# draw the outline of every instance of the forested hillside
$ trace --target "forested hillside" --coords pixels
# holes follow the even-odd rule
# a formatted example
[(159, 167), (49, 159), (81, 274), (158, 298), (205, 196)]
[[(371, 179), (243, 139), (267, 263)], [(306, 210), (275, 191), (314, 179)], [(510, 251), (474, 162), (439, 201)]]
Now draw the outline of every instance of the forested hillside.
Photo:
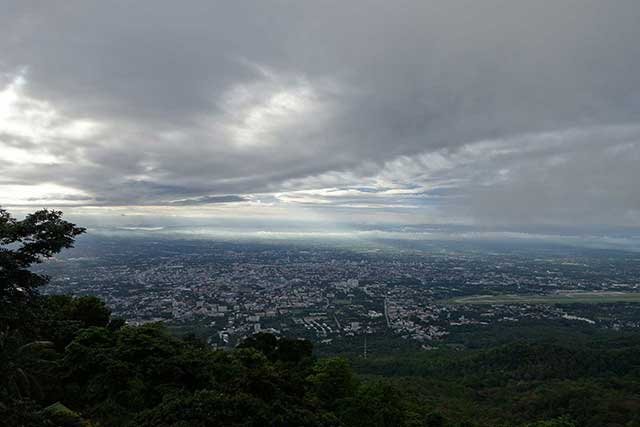
[[(636, 426), (640, 420), (639, 374), (640, 358), (640, 337), (602, 341), (587, 347), (555, 344), (516, 344), (469, 352), (436, 352), (353, 361), (338, 357), (314, 358), (311, 342), (261, 333), (250, 338), (234, 350), (213, 350), (193, 337), (175, 338), (160, 323), (128, 327), (119, 319), (110, 318), (108, 309), (94, 297), (39, 297), (20, 317), (20, 326), (2, 335), (2, 376), (0, 416), (7, 426), (85, 425), (106, 426), (476, 426), (564, 425), (589, 426)], [(531, 425), (540, 419), (554, 420)]]

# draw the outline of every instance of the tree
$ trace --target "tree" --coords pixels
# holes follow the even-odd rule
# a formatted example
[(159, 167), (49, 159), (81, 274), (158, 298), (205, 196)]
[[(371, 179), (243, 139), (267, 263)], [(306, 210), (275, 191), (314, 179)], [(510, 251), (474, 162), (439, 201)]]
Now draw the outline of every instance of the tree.
[(246, 338), (243, 342), (238, 345), (238, 348), (252, 348), (259, 351), (263, 354), (268, 358), (272, 358), (276, 351), (278, 344), (278, 339), (275, 335), (268, 333), (263, 332), (259, 332), (250, 337)]
[(440, 413), (436, 412), (431, 412), (426, 416), (425, 421), (425, 426), (428, 427), (444, 427), (445, 423), (445, 419)]
[(42, 210), (28, 215), (22, 220), (16, 220), (5, 210), (0, 207), (0, 400), (9, 404), (0, 406), (0, 418), (12, 425), (38, 425), (39, 421), (33, 419), (32, 399), (42, 394), (41, 386), (34, 373), (42, 371), (48, 360), (40, 357), (45, 349), (47, 352), (54, 343), (37, 338), (39, 328), (34, 326), (34, 320), (39, 318), (37, 305), (31, 303), (38, 287), (48, 282), (47, 276), (29, 271), (30, 266), (52, 256), (65, 248), (72, 247), (75, 237), (86, 231), (62, 219), (62, 213), (58, 211)]
[(331, 409), (339, 402), (354, 395), (356, 384), (350, 365), (346, 359), (339, 357), (320, 359), (312, 368), (312, 374), (306, 379), (312, 386), (314, 393), (322, 402), (326, 402)]
[(94, 296), (84, 296), (72, 299), (70, 303), (65, 307), (66, 315), (65, 317), (69, 319), (81, 322), (82, 327), (86, 328), (92, 326), (105, 327), (109, 324), (111, 311), (102, 300)]
[(528, 424), (524, 427), (574, 427), (577, 425), (573, 421), (568, 418), (563, 416), (555, 419), (551, 420), (540, 421)]
[(311, 341), (303, 339), (298, 339), (283, 337), (278, 340), (278, 346), (275, 353), (275, 359), (286, 363), (297, 364), (311, 360), (313, 351), (313, 345)]
[(277, 361), (292, 364), (299, 364), (303, 362), (308, 362), (312, 359), (313, 345), (309, 340), (283, 337), (279, 338), (272, 334), (263, 332), (259, 332), (247, 338), (237, 346), (240, 348), (251, 348), (260, 352), (272, 362)]
[(5, 210), (0, 207), (0, 306), (6, 308), (10, 305), (28, 300), (34, 293), (36, 288), (48, 282), (48, 277), (27, 270), (32, 264), (41, 262), (44, 258), (49, 258), (63, 249), (72, 247), (76, 237), (86, 230), (62, 219), (62, 212), (50, 210), (40, 210), (28, 215), (22, 220), (16, 220)]
[(406, 412), (403, 406), (403, 398), (401, 397), (400, 390), (394, 387), (390, 384), (382, 381), (370, 381), (362, 384), (358, 387), (353, 398), (346, 400), (338, 413), (344, 424), (349, 426), (358, 427), (401, 427), (406, 425)]

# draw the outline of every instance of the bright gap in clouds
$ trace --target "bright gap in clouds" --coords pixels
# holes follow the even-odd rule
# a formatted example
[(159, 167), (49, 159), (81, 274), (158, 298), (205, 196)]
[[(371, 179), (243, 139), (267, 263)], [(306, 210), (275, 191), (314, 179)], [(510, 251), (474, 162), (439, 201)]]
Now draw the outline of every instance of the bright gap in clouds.
[(291, 148), (291, 146), (305, 144), (305, 141), (296, 140), (302, 135), (288, 135), (286, 134), (302, 124), (312, 127), (325, 125), (334, 107), (326, 97), (327, 92), (335, 91), (335, 83), (317, 83), (324, 85), (321, 89), (325, 96), (308, 80), (299, 76), (279, 76), (273, 71), (251, 65), (259, 70), (261, 79), (254, 81), (236, 85), (223, 94), (219, 105), (224, 114), (215, 125), (221, 125), (226, 132), (226, 137), (239, 149), (248, 149), (258, 146), (276, 145), (283, 149)]
[(3, 134), (15, 137), (27, 138), (30, 142), (51, 144), (58, 140), (72, 140), (83, 141), (96, 135), (101, 127), (97, 122), (85, 119), (72, 119), (62, 116), (50, 103), (30, 97), (26, 92), (27, 80), (25, 76), (26, 72), (22, 71), (11, 79), (0, 92), (0, 130)]
[(25, 185), (0, 184), (0, 206), (17, 206), (50, 207), (75, 205), (92, 202), (91, 196), (84, 191), (61, 185), (49, 183)]
[[(60, 149), (59, 144), (74, 140), (79, 144), (85, 144), (100, 131), (101, 125), (94, 121), (85, 119), (72, 119), (64, 116), (49, 103), (29, 96), (26, 91), (27, 83), (26, 72), (22, 71), (13, 76), (0, 92), (0, 166), (5, 175), (0, 177), (0, 205), (15, 206), (65, 206), (92, 202), (92, 197), (86, 191), (54, 182), (42, 183), (21, 183), (12, 176), (30, 172), (31, 168), (38, 168), (42, 166), (55, 165), (83, 161), (70, 153)], [(52, 180), (59, 180), (65, 177), (51, 176)]]

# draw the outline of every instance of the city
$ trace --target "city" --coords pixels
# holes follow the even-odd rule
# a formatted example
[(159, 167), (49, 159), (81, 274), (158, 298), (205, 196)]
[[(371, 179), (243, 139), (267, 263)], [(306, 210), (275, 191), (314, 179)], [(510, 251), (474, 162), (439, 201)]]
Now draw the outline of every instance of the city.
[(458, 331), (504, 323), (536, 321), (619, 330), (640, 328), (640, 256), (633, 252), (603, 251), (568, 248), (528, 248), (506, 251), (499, 248), (481, 251), (449, 243), (423, 250), (387, 247), (362, 249), (309, 244), (250, 242), (219, 242), (203, 240), (170, 240), (143, 238), (117, 239), (99, 238), (99, 244), (83, 241), (78, 247), (41, 267), (53, 277), (45, 291), (49, 293), (92, 294), (104, 299), (115, 315), (125, 318), (132, 324), (162, 321), (180, 333), (195, 333), (214, 346), (229, 347), (258, 331), (307, 338), (329, 347), (345, 339), (361, 344), (357, 337), (396, 337), (423, 349), (432, 349), (447, 343), (447, 338)]

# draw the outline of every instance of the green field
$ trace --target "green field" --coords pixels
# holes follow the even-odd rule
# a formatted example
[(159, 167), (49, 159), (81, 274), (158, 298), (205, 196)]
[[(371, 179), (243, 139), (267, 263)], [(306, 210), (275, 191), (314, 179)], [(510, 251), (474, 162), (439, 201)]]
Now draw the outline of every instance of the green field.
[(599, 303), (630, 302), (640, 302), (640, 292), (618, 292), (606, 291), (604, 292), (572, 292), (544, 295), (518, 295), (514, 294), (492, 295), (475, 295), (449, 299), (440, 302), (444, 304), (473, 304), (477, 305), (482, 304), (557, 304), (590, 303), (594, 304)]

